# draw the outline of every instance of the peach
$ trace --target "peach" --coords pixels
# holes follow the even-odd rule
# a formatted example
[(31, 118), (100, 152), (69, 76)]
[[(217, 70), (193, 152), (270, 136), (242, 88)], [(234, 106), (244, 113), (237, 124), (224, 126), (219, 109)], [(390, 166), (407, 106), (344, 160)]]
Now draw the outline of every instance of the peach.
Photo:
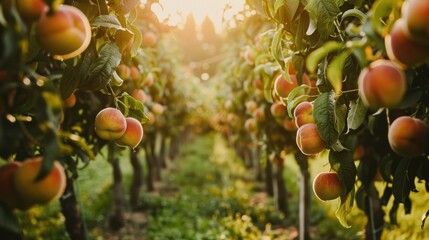
[(69, 108), (73, 108), (71, 107), (75, 106), (76, 102), (76, 96), (73, 92), (69, 97), (66, 98), (63, 102), (64, 107)]
[(44, 0), (16, 0), (16, 6), (18, 11), (20, 15), (25, 21), (29, 22), (33, 22), (39, 19), (41, 15), (45, 12), (48, 7)]
[(276, 102), (272, 104), (270, 108), (270, 111), (273, 117), (280, 118), (286, 116), (286, 108), (283, 104), (279, 102)]
[(49, 173), (43, 178), (36, 181), (36, 178), (40, 172), (43, 161), (43, 157), (35, 157), (26, 160), (22, 164), (22, 166), (17, 169), (14, 175), (14, 184), (16, 191), (22, 202), (29, 205), (38, 204), (46, 204), (56, 200), (64, 193), (66, 185), (66, 175), (63, 166), (57, 161), (55, 161)]
[(116, 69), (116, 72), (121, 79), (125, 80), (130, 78), (131, 74), (131, 72), (130, 67), (129, 67), (125, 64), (122, 63), (118, 65)]
[(154, 103), (151, 108), (151, 110), (155, 115), (159, 115), (163, 114), (163, 113), (165, 110), (164, 106), (158, 103)]
[(386, 51), (389, 58), (390, 59), (397, 62), (402, 65), (407, 66), (415, 66), (420, 64), (424, 62), (429, 56), (429, 46), (424, 44), (420, 43), (407, 34), (406, 24), (403, 19), (398, 19), (394, 24), (389, 35), (386, 36), (385, 41)]
[(353, 159), (356, 160), (360, 160), (364, 154), (365, 153), (365, 149), (364, 149), (363, 145), (358, 145), (354, 150), (353, 155)]
[(130, 69), (130, 78), (135, 81), (136, 81), (140, 80), (141, 76), (140, 71), (136, 66), (131, 66)]
[[(287, 98), (289, 94), (294, 88), (298, 87), (298, 83), (297, 78), (295, 74), (290, 74), (290, 78), (292, 82), (290, 82), (284, 78), (282, 74), (279, 74), (276, 78), (274, 84), (274, 90), (277, 95), (282, 98)], [(303, 84), (305, 84), (311, 86), (311, 83), (309, 78), (307, 74), (303, 74)], [(301, 94), (301, 95), (305, 94), (304, 90)]]
[(322, 201), (334, 200), (342, 195), (344, 191), (344, 186), (336, 172), (322, 172), (317, 175), (316, 176), (313, 181), (313, 190), (316, 196)]
[(403, 12), (403, 17), (406, 23), (407, 28), (411, 36), (415, 39), (428, 46), (429, 30), (429, 2), (426, 0), (408, 0), (403, 9), (402, 14)]
[(251, 100), (250, 100), (245, 103), (246, 111), (249, 113), (253, 113), (258, 107), (257, 103), (255, 101)]
[(260, 122), (261, 122), (265, 121), (266, 117), (265, 116), (264, 109), (260, 107), (260, 108), (255, 109), (252, 114), (255, 119)]
[(44, 12), (38, 21), (36, 32), (36, 36), (39, 43), (46, 51), (54, 55), (54, 58), (61, 60), (72, 58), (82, 53), (89, 45), (91, 38), (91, 28), (87, 18), (78, 8), (67, 5), (60, 5), (53, 14), (49, 14), (49, 10)]
[(148, 31), (144, 33), (142, 37), (142, 46), (145, 47), (154, 47), (157, 43), (158, 39), (157, 35), (154, 32)]
[(13, 162), (9, 162), (0, 166), (0, 202), (4, 203), (7, 206), (12, 209), (17, 208), (23, 208), (23, 206), (20, 206), (19, 201), (20, 201), (14, 188), (14, 175), (17, 169), (22, 165), (20, 162), (15, 161)]
[(253, 133), (257, 131), (258, 129), (258, 125), (257, 120), (253, 118), (250, 118), (246, 120), (244, 125), (246, 130), (251, 133)]
[(288, 119), (284, 119), (283, 124), (283, 128), (290, 132), (295, 132), (297, 129), (296, 125), (294, 120), (287, 118)]
[(298, 128), (305, 124), (310, 123), (315, 123), (315, 120), (313, 116), (313, 104), (310, 102), (305, 101), (300, 103), (299, 103), (294, 110), (294, 117), (295, 123), (297, 127)]
[(326, 144), (322, 138), (321, 138), (316, 125), (315, 123), (307, 123), (298, 128), (298, 130), (296, 136), (296, 142), (299, 148), (303, 154), (308, 155), (314, 155), (324, 150), (326, 146)]
[(391, 125), (388, 131), (388, 140), (391, 147), (394, 152), (401, 156), (406, 157), (417, 157), (425, 153), (426, 137), (427, 132), (427, 128), (424, 122), (420, 119), (414, 118), (407, 116), (403, 116), (394, 120)]
[(149, 100), (149, 96), (141, 89), (134, 89), (131, 94), (132, 97), (144, 104), (145, 103)]
[(102, 139), (107, 140), (114, 140), (120, 138), (124, 133), (126, 129), (126, 121), (124, 115), (119, 110), (109, 107), (102, 110), (96, 115), (95, 122), (95, 131), (98, 136)]
[(141, 123), (136, 119), (131, 117), (127, 117), (126, 120), (127, 125), (126, 129), (124, 133), (120, 138), (115, 140), (115, 143), (120, 146), (127, 146), (133, 149), (137, 147), (141, 141), (143, 137), (143, 128)]
[(262, 80), (260, 80), (262, 79), (258, 77), (254, 79), (252, 83), (253, 87), (256, 89), (262, 90), (264, 89), (264, 85)]
[(406, 80), (404, 72), (393, 62), (388, 60), (380, 59), (373, 62), (367, 67), (362, 70), (358, 79), (358, 90), (361, 98), (365, 105), (372, 109), (376, 109), (384, 107), (389, 108), (397, 106), (401, 102), (406, 90)]

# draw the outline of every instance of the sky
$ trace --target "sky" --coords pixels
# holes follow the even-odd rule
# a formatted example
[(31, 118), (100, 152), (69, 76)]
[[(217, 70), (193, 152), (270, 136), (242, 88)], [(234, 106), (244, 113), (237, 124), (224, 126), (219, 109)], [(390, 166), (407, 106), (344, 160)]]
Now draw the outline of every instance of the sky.
[[(197, 26), (201, 25), (203, 19), (207, 16), (211, 19), (217, 32), (222, 32), (222, 18), (223, 12), (226, 20), (228, 20), (238, 12), (243, 9), (245, 0), (160, 0), (158, 4), (154, 4), (151, 8), (161, 21), (170, 17), (168, 24), (181, 27), (185, 21), (187, 16), (191, 13), (193, 14)], [(225, 10), (226, 6), (230, 7), (225, 11)]]

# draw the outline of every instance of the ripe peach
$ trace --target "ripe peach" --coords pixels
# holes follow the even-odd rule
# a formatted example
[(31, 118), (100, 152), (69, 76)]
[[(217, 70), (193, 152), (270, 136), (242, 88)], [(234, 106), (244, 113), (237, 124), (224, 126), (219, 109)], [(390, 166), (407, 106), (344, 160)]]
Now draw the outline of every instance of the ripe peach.
[(125, 64), (122, 63), (118, 65), (116, 69), (116, 72), (121, 79), (125, 80), (129, 78), (130, 78), (131, 74), (131, 72), (130, 67), (129, 67)]
[(130, 76), (132, 80), (136, 81), (140, 80), (141, 76), (140, 71), (136, 66), (131, 66), (130, 69)]
[(315, 120), (313, 116), (313, 104), (310, 102), (305, 101), (300, 103), (299, 103), (294, 110), (294, 117), (295, 123), (297, 127), (298, 128), (305, 124), (310, 123), (315, 123)]
[(397, 106), (401, 102), (406, 90), (406, 79), (403, 71), (394, 62), (387, 60), (380, 59), (373, 62), (367, 67), (362, 70), (359, 77), (358, 82), (359, 93), (364, 104), (370, 108), (375, 109), (386, 107), (388, 108)]
[(429, 46), (418, 42), (410, 36), (407, 32), (406, 22), (402, 19), (398, 19), (394, 24), (389, 35), (386, 36), (385, 41), (386, 51), (389, 58), (390, 59), (397, 62), (402, 65), (409, 66), (415, 66), (420, 64), (424, 62), (429, 56)]
[[(282, 98), (287, 98), (289, 94), (294, 88), (298, 87), (298, 85), (297, 78), (295, 74), (290, 74), (290, 78), (292, 82), (287, 81), (283, 76), (284, 75), (280, 74), (276, 77), (274, 84), (274, 90), (277, 95)], [(310, 87), (311, 83), (310, 80), (307, 74), (303, 74), (303, 84), (309, 85)], [(302, 95), (306, 93), (302, 92)]]
[(153, 47), (157, 44), (158, 38), (156, 34), (150, 31), (148, 31), (144, 33), (142, 37), (142, 46), (145, 47)]
[(20, 206), (19, 202), (19, 198), (14, 188), (14, 175), (17, 169), (22, 165), (20, 162), (15, 161), (13, 162), (9, 162), (0, 166), (0, 202), (4, 203), (7, 206), (12, 209), (16, 208), (20, 208), (23, 206)]
[(14, 184), (16, 191), (22, 202), (29, 205), (36, 204), (46, 204), (56, 200), (64, 193), (66, 185), (66, 175), (63, 166), (57, 161), (55, 161), (49, 173), (43, 179), (36, 181), (36, 177), (37, 177), (41, 168), (43, 159), (42, 156), (28, 159), (22, 163), (22, 166), (17, 169), (14, 175)]
[(255, 87), (257, 89), (262, 90), (264, 89), (264, 85), (262, 80), (260, 80), (262, 79), (258, 77), (254, 79), (252, 83), (253, 87)]
[(71, 107), (75, 106), (76, 102), (76, 96), (73, 92), (69, 97), (66, 98), (63, 102), (64, 107), (69, 108), (73, 108)]
[(248, 113), (252, 113), (256, 110), (258, 106), (256, 102), (252, 100), (250, 100), (245, 103), (246, 110)]
[(424, 122), (420, 119), (414, 118), (407, 116), (403, 116), (394, 120), (391, 125), (388, 131), (388, 140), (391, 147), (394, 152), (401, 156), (406, 157), (416, 157), (422, 155), (425, 151), (426, 140), (427, 128)]
[(271, 111), (272, 116), (277, 118), (284, 117), (286, 114), (286, 108), (283, 104), (279, 102), (276, 102), (272, 104), (270, 108), (270, 113)]
[(132, 97), (144, 104), (145, 103), (149, 100), (149, 96), (141, 89), (134, 89), (131, 94)]
[(293, 119), (286, 118), (283, 122), (283, 126), (286, 130), (291, 132), (295, 132), (297, 129), (295, 122)]
[(124, 133), (126, 129), (126, 121), (124, 116), (119, 110), (109, 107), (102, 110), (96, 115), (95, 122), (95, 131), (98, 136), (102, 139), (107, 140), (114, 140), (120, 138)]
[(246, 120), (244, 125), (246, 130), (251, 133), (253, 133), (257, 131), (258, 129), (258, 125), (256, 119), (252, 118), (250, 118)]
[(326, 201), (335, 199), (341, 196), (342, 195), (344, 190), (344, 186), (336, 172), (322, 172), (317, 175), (316, 176), (313, 181), (313, 190), (316, 196), (322, 201)]
[(428, 46), (429, 30), (429, 2), (424, 0), (408, 0), (403, 9), (402, 14), (403, 12), (403, 17), (406, 23), (407, 28), (411, 36), (415, 39)]
[(38, 21), (36, 32), (36, 36), (40, 45), (48, 52), (54, 55), (54, 58), (62, 60), (74, 57), (82, 53), (89, 45), (91, 38), (91, 28), (87, 18), (78, 8), (67, 5), (60, 5), (52, 15), (47, 11), (44, 12)]
[(261, 122), (265, 121), (265, 117), (266, 119), (265, 114), (263, 108), (260, 107), (260, 108), (255, 109), (252, 114), (255, 119), (260, 122)]
[(324, 150), (326, 146), (326, 144), (322, 138), (320, 136), (315, 123), (307, 123), (298, 128), (298, 130), (296, 136), (296, 142), (299, 148), (303, 154), (308, 155), (314, 155)]
[(154, 103), (151, 108), (151, 110), (155, 115), (159, 115), (163, 114), (163, 113), (165, 110), (164, 106), (158, 103)]
[(17, 0), (16, 2), (16, 6), (18, 11), (20, 15), (25, 21), (29, 22), (33, 22), (39, 19), (46, 9), (48, 7), (44, 0)]
[(133, 149), (137, 147), (141, 141), (143, 137), (143, 128), (141, 123), (136, 119), (131, 117), (127, 117), (126, 119), (127, 125), (126, 129), (124, 133), (120, 138), (115, 140), (115, 143), (120, 146), (127, 146)]

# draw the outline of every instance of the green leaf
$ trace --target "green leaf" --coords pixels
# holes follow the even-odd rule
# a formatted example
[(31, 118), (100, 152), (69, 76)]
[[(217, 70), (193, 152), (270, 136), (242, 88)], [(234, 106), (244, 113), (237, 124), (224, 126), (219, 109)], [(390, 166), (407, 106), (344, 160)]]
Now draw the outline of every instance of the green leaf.
[(345, 104), (340, 104), (336, 103), (335, 106), (335, 123), (336, 129), (339, 134), (343, 132), (346, 124), (346, 122), (347, 108)]
[(341, 201), (339, 206), (336, 211), (335, 214), (339, 221), (342, 226), (346, 228), (351, 228), (351, 225), (349, 224), (347, 220), (347, 216), (349, 215), (352, 210), (354, 201), (355, 189), (353, 188), (345, 197), (341, 197)]
[(116, 29), (121, 30), (125, 30), (121, 25), (118, 19), (115, 15), (99, 15), (91, 22), (91, 26), (94, 27), (102, 27)]
[(353, 151), (348, 150), (344, 150), (340, 152), (332, 151), (329, 152), (329, 162), (331, 167), (339, 176), (346, 190), (343, 197), (354, 188), (357, 171), (356, 167), (354, 163), (353, 155)]
[(339, 137), (339, 133), (337, 129), (335, 107), (334, 92), (332, 91), (323, 93), (317, 97), (314, 103), (314, 109), (313, 113), (317, 127), (317, 129), (321, 137), (326, 143), (329, 147), (330, 146), (336, 143)]
[(308, 13), (305, 11), (303, 11), (300, 15), (297, 21), (297, 26), (298, 24), (296, 31), (294, 35), (295, 40), (296, 50), (300, 52), (304, 52), (307, 46), (305, 39), (306, 35), (306, 31), (308, 30), (310, 23), (310, 19)]
[(138, 51), (140, 48), (142, 41), (142, 35), (141, 31), (134, 25), (130, 24), (128, 26), (132, 31), (134, 33), (134, 37), (133, 42), (131, 49), (131, 53), (130, 53), (132, 57), (136, 56)]
[(309, 72), (313, 74), (316, 73), (317, 67), (320, 61), (327, 56), (330, 52), (335, 51), (341, 48), (343, 45), (342, 43), (334, 41), (330, 41), (326, 43), (321, 47), (311, 52), (308, 56), (306, 60), (306, 67)]
[(265, 99), (269, 102), (273, 102), (273, 100), (271, 92), (271, 87), (273, 79), (270, 75), (263, 74), (262, 77), (262, 78), (264, 85), (264, 95)]
[(121, 60), (121, 54), (118, 47), (115, 43), (110, 43), (103, 46), (100, 51), (98, 58), (93, 62), (89, 68), (88, 72), (89, 72), (86, 78), (80, 87), (89, 90), (99, 90), (105, 87), (107, 83), (109, 83), (111, 79), (112, 75), (116, 68), (119, 64)]
[(309, 13), (311, 18), (316, 21), (317, 25), (317, 29), (321, 36), (326, 39), (334, 33), (335, 27), (335, 19), (341, 12), (339, 5), (336, 0), (309, 0), (307, 5), (305, 8)]
[(396, 0), (378, 0), (372, 5), (371, 9), (370, 22), (373, 27), (374, 31), (380, 35), (383, 36), (383, 30), (385, 27), (385, 22), (382, 20), (385, 20), (391, 12), (396, 2)]
[(353, 17), (351, 18), (356, 18), (360, 20), (360, 22), (365, 22), (365, 21), (367, 17), (363, 12), (356, 8), (352, 8), (354, 9), (349, 9), (347, 10), (342, 14), (340, 24), (346, 18)]
[(302, 95), (300, 95), (297, 97), (287, 101), (287, 110), (289, 117), (293, 118), (293, 111), (298, 104), (306, 100), (307, 100), (308, 96)]
[(275, 58), (276, 62), (280, 65), (283, 70), (285, 66), (284, 58), (282, 52), (282, 46), (281, 42), (283, 37), (285, 34), (286, 33), (282, 26), (278, 27), (276, 32), (273, 38), (271, 45), (271, 53), (274, 58)]
[(348, 131), (357, 129), (362, 125), (366, 118), (366, 114), (368, 109), (364, 104), (360, 98), (358, 98), (355, 100), (350, 101), (350, 109), (347, 117), (347, 121)]
[(327, 78), (335, 92), (338, 97), (341, 94), (342, 90), (343, 76), (342, 72), (347, 58), (350, 54), (350, 53), (346, 51), (347, 52), (343, 52), (335, 57), (330, 63), (328, 66), (327, 71)]
[(410, 163), (410, 159), (403, 158), (398, 165), (394, 174), (392, 186), (393, 188), (393, 194), (395, 198), (395, 200), (401, 203), (404, 203), (409, 196), (411, 190), (410, 189), (410, 180), (408, 177), (408, 168)]
[[(291, 24), (294, 17), (298, 8), (300, 1), (292, 0), (276, 0), (274, 4), (274, 11), (276, 15), (278, 14), (281, 18), (281, 20), (285, 19), (287, 24)], [(284, 23), (283, 21), (280, 22)]]
[(143, 124), (147, 123), (150, 119), (145, 115), (144, 106), (141, 102), (135, 99), (127, 93), (125, 91), (120, 97), (119, 99), (123, 104), (120, 105), (121, 110), (124, 114), (124, 116), (128, 117), (132, 117), (136, 119)]
[(79, 80), (77, 72), (75, 67), (69, 67), (65, 69), (61, 78), (60, 85), (60, 91), (62, 99), (65, 99), (71, 95), (75, 90), (78, 86), (80, 81)]

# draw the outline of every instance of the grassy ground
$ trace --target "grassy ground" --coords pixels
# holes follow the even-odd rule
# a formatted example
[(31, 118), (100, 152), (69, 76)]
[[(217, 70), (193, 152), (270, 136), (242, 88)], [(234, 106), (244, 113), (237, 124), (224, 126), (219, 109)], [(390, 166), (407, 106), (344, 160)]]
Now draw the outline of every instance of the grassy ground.
[[(144, 192), (141, 197), (142, 207), (138, 212), (131, 212), (128, 206), (126, 216), (127, 226), (119, 232), (109, 232), (107, 222), (111, 207), (111, 198), (110, 189), (112, 181), (111, 167), (102, 154), (81, 172), (76, 185), (86, 226), (89, 232), (89, 239), (147, 239), (151, 240), (186, 239), (194, 240), (203, 239), (254, 239), (275, 240), (294, 239), (297, 235), (298, 190), (299, 172), (294, 160), (287, 156), (284, 176), (290, 196), (290, 210), (293, 214), (285, 217), (276, 210), (272, 199), (258, 189), (262, 189), (263, 184), (255, 182), (253, 178), (254, 173), (245, 168), (232, 149), (228, 148), (224, 140), (215, 133), (196, 138), (181, 148), (180, 154), (174, 162), (170, 163), (168, 169), (163, 171), (163, 182), (156, 184), (157, 191), (150, 193)], [(311, 211), (311, 229), (314, 239), (362, 239), (363, 230), (366, 220), (362, 212), (355, 207), (350, 216), (352, 228), (348, 229), (341, 227), (334, 215), (338, 203), (334, 201), (322, 203), (313, 197)], [(59, 212), (59, 204), (55, 203), (48, 206), (32, 208), (29, 212), (19, 214), (19, 218), (24, 228), (26, 239), (60, 240), (68, 238), (64, 226), (64, 219)], [(382, 239), (429, 239), (429, 231), (421, 231), (419, 227), (421, 216), (427, 209), (427, 203), (429, 199), (422, 186), (418, 186), (422, 193), (413, 193), (411, 197), (417, 200), (411, 215), (406, 215), (400, 210), (398, 214), (400, 227), (386, 228)], [(127, 192), (132, 171), (128, 158), (129, 151), (124, 151), (121, 157), (121, 166), (124, 177), (124, 188)], [(311, 177), (314, 177), (318, 172), (330, 169), (325, 155), (310, 162)]]

